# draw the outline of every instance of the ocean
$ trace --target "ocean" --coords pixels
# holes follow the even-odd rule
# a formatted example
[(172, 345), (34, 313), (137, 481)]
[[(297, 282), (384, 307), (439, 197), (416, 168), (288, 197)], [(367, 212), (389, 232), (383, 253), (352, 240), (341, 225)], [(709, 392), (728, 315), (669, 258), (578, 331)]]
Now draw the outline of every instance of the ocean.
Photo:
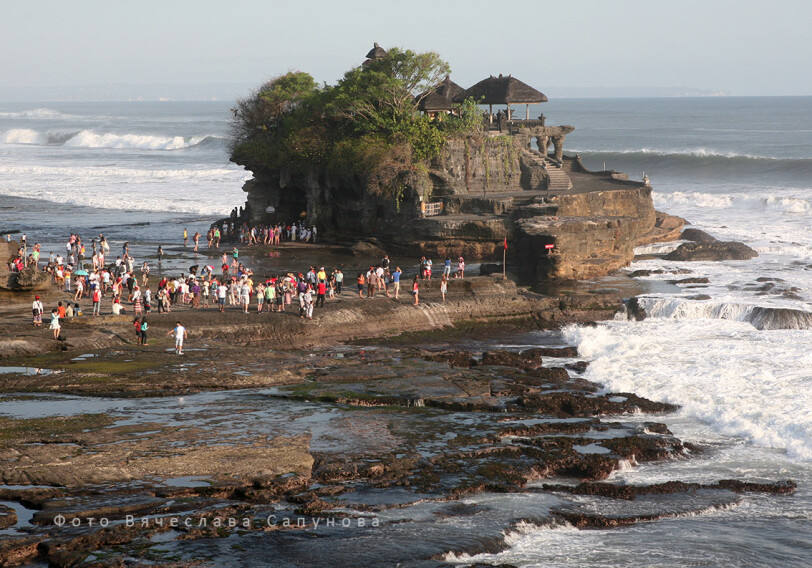
[[(621, 482), (639, 484), (672, 480), (708, 482), (729, 478), (753, 481), (795, 479), (799, 490), (788, 496), (739, 495), (727, 505), (619, 529), (581, 531), (563, 524), (525, 524), (505, 534), (505, 551), (473, 557), (450, 550), (445, 560), (452, 563), (506, 563), (524, 567), (687, 566), (809, 566), (812, 562), (812, 471), (812, 328), (812, 97), (786, 98), (555, 99), (533, 110), (545, 113), (549, 124), (571, 124), (577, 129), (566, 139), (565, 152), (580, 154), (589, 169), (616, 169), (640, 180), (645, 171), (653, 185), (655, 206), (722, 240), (740, 240), (760, 253), (750, 261), (678, 263), (657, 259), (635, 261), (628, 270), (663, 271), (641, 278), (655, 283), (686, 277), (708, 277), (709, 284), (654, 287), (639, 300), (650, 317), (640, 322), (620, 317), (593, 327), (567, 327), (562, 334), (591, 364), (585, 376), (610, 391), (630, 391), (645, 397), (680, 404), (679, 412), (659, 418), (679, 437), (704, 449), (692, 459), (634, 465), (613, 474)], [(0, 103), (0, 230), (19, 230), (58, 253), (70, 231), (92, 236), (103, 231), (115, 245), (129, 239), (138, 258), (161, 245), (179, 244), (183, 227), (204, 232), (211, 222), (245, 201), (241, 186), (248, 173), (227, 161), (226, 139), (229, 110), (228, 102), (112, 102), (108, 103)], [(480, 494), (465, 500), (521, 508), (521, 495), (509, 499)], [(674, 249), (675, 243), (638, 249), (640, 254)]]

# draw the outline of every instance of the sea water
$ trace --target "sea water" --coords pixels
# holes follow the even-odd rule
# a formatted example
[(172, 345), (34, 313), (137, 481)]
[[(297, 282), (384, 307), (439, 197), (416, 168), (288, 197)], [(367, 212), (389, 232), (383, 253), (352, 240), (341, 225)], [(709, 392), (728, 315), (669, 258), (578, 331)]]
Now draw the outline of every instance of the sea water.
[[(624, 170), (633, 179), (650, 176), (656, 208), (680, 216), (719, 239), (743, 241), (760, 254), (750, 261), (672, 262), (659, 259), (635, 261), (629, 270), (665, 271), (644, 277), (652, 282), (706, 276), (709, 284), (684, 284), (675, 292), (646, 294), (639, 302), (649, 316), (641, 322), (620, 318), (592, 328), (568, 327), (563, 333), (591, 363), (585, 376), (609, 391), (628, 391), (681, 405), (678, 413), (660, 418), (679, 436), (704, 450), (692, 459), (628, 467), (614, 475), (618, 482), (643, 484), (675, 479), (705, 483), (727, 478), (761, 481), (791, 478), (800, 484), (794, 496), (743, 495), (734, 506), (619, 529), (580, 531), (564, 524), (521, 527), (505, 536), (505, 552), (474, 557), (475, 561), (533, 566), (805, 566), (812, 565), (811, 492), (812, 326), (812, 126), (812, 97), (800, 98), (729, 98), (554, 100), (540, 107), (550, 124), (571, 124), (577, 128), (566, 140), (565, 151), (580, 154), (588, 168)], [(41, 241), (56, 248), (72, 231), (91, 236), (103, 230), (116, 246), (127, 239), (145, 250), (173, 239), (177, 243), (184, 225), (203, 233), (214, 218), (224, 216), (245, 200), (241, 187), (248, 174), (227, 160), (228, 103), (0, 103), (0, 231), (16, 229), (28, 233), (29, 242)], [(471, 561), (450, 555), (448, 561)]]
[[(642, 484), (678, 480), (707, 483), (729, 478), (759, 481), (792, 478), (799, 483), (795, 495), (778, 497), (746, 494), (733, 506), (620, 529), (579, 531), (567, 525), (526, 527), (506, 534), (507, 549), (502, 553), (457, 559), (463, 562), (507, 563), (522, 566), (812, 566), (812, 328), (812, 98), (726, 98), (554, 101), (544, 111), (551, 123), (576, 125), (565, 146), (592, 170), (615, 169), (640, 180), (644, 172), (651, 178), (656, 208), (682, 217), (718, 239), (742, 241), (760, 254), (749, 261), (673, 262), (658, 259), (635, 261), (628, 270), (664, 271), (644, 277), (649, 280), (675, 280), (707, 276), (709, 284), (682, 284), (680, 292), (647, 294), (638, 300), (649, 316), (641, 322), (621, 317), (594, 327), (568, 326), (563, 334), (591, 364), (584, 376), (610, 391), (624, 391), (681, 405), (677, 413), (661, 418), (678, 437), (702, 447), (702, 453), (692, 459), (636, 466), (614, 474), (616, 482)], [(643, 247), (638, 253), (666, 251), (675, 246)]]

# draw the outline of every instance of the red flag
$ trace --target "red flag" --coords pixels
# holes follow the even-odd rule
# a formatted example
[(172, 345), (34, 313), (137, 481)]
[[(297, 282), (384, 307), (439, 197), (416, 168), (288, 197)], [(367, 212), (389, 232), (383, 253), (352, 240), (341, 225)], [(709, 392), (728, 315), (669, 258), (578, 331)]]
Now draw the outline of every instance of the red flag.
[(507, 250), (508, 248), (507, 244), (507, 240), (505, 236), (504, 243), (504, 250)]

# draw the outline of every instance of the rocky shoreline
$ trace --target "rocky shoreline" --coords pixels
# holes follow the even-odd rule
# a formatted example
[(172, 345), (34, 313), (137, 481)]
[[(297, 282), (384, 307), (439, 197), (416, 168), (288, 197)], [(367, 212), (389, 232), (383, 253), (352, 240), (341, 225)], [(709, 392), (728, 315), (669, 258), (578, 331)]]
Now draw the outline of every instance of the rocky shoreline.
[[(611, 482), (611, 472), (648, 461), (690, 458), (709, 450), (679, 441), (658, 418), (676, 407), (625, 393), (607, 393), (580, 377), (588, 363), (546, 331), (571, 322), (588, 323), (611, 317), (623, 304), (618, 294), (598, 293), (549, 297), (518, 289), (513, 282), (494, 276), (452, 281), (447, 303), (439, 303), (434, 281), (420, 288), (425, 305), (411, 306), (409, 300), (342, 298), (307, 322), (291, 314), (252, 314), (181, 311), (151, 318), (154, 345), (139, 348), (129, 334), (129, 318), (77, 318), (66, 330), (67, 341), (43, 340), (23, 316), (5, 307), (0, 315), (2, 365), (24, 370), (0, 375), (0, 396), (7, 413), (0, 425), (0, 555), (0, 566), (47, 562), (52, 566), (118, 566), (134, 562), (170, 566), (229, 561), (247, 565), (269, 548), (278, 552), (263, 565), (288, 565), (291, 559), (313, 564), (328, 556), (344, 563), (441, 566), (454, 556), (504, 548), (504, 532), (522, 523), (567, 523), (580, 528), (614, 527), (730, 506), (741, 492), (788, 493), (795, 487), (788, 479), (756, 484), (741, 479), (700, 486), (679, 482), (632, 488)], [(163, 335), (178, 316), (190, 329), (189, 349), (182, 359), (169, 353)], [(597, 510), (566, 500), (566, 495), (594, 495), (610, 504)], [(530, 500), (517, 509), (499, 502), (512, 494)], [(539, 340), (546, 337), (547, 347), (505, 347)], [(492, 496), (493, 506), (469, 502), (473, 496)], [(465, 520), (473, 529), (449, 525), (443, 519)], [(651, 420), (625, 419), (643, 412)], [(403, 546), (420, 533), (420, 544)]]

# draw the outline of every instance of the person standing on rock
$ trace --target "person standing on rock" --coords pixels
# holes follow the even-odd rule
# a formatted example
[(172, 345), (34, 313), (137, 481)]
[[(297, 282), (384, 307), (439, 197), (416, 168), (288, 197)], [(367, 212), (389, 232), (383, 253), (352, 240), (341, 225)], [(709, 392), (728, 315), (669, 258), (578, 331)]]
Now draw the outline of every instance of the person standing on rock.
[(414, 297), (414, 304), (416, 307), (419, 303), (419, 278), (416, 274), (412, 283), (412, 293)]
[(176, 322), (176, 327), (169, 331), (166, 335), (168, 336), (174, 334), (175, 336), (175, 350), (176, 354), (181, 355), (183, 354), (183, 342), (187, 337), (187, 333), (186, 328), (182, 326), (180, 322)]
[(335, 284), (336, 294), (341, 295), (342, 288), (344, 276), (340, 268), (336, 268), (334, 273), (335, 277)]
[(32, 305), (33, 319), (33, 327), (41, 327), (42, 323), (42, 315), (44, 312), (44, 308), (39, 295), (36, 295)]
[(92, 297), (93, 306), (92, 309), (92, 315), (96, 316), (100, 316), (100, 311), (101, 293), (98, 287), (93, 290)]
[(464, 278), (465, 263), (464, 259), (461, 255), (458, 259), (458, 267), (457, 276), (460, 278)]
[(147, 332), (149, 328), (148, 323), (146, 317), (142, 319), (140, 328), (141, 332), (140, 337), (140, 344), (146, 347), (147, 343)]
[(200, 235), (199, 231), (196, 231), (193, 238), (194, 242), (194, 252), (198, 252), (199, 250), (199, 245)]
[(223, 281), (216, 288), (217, 292), (217, 296), (219, 308), (219, 310), (222, 314), (225, 310), (225, 305), (228, 288)]
[(59, 337), (61, 326), (59, 321), (60, 317), (58, 308), (54, 308), (51, 313), (51, 318), (49, 327), (53, 332), (53, 339), (57, 340)]
[(440, 285), (440, 290), (442, 298), (442, 302), (444, 302), (445, 304), (447, 290), (448, 280), (447, 275), (443, 274)]
[(451, 275), (451, 261), (450, 256), (446, 256), (446, 258), (444, 262), (444, 268), (443, 275), (450, 279)]
[(396, 267), (395, 271), (392, 274), (392, 279), (394, 291), (394, 299), (398, 299), (399, 295), (400, 285), (400, 278), (402, 274), (402, 271), (400, 267)]

